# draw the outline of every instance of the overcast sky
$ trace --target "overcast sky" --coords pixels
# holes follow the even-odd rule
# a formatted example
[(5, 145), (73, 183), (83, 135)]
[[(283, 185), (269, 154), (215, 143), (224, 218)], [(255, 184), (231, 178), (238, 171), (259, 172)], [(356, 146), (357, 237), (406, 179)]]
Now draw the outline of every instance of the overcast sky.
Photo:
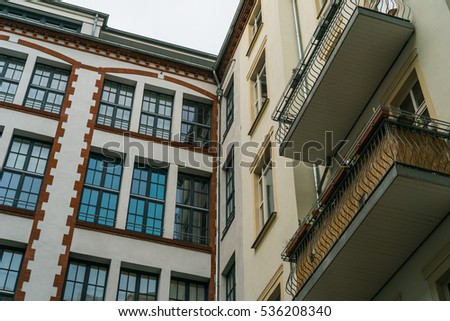
[(238, 4), (239, 0), (111, 0), (65, 0), (65, 2), (103, 12), (109, 15), (108, 26), (118, 29), (139, 34), (156, 39), (214, 54), (218, 53), (227, 33)]

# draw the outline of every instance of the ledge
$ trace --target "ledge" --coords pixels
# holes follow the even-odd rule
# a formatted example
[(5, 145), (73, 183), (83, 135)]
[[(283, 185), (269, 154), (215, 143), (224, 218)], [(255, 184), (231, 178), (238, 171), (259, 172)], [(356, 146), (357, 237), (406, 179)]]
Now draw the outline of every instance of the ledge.
[(270, 216), (268, 220), (262, 229), (259, 233), (257, 237), (251, 247), (252, 249), (257, 250), (257, 249), (263, 241), (265, 237), (269, 232), (270, 230), (277, 218), (277, 212), (273, 212)]
[(32, 115), (46, 118), (54, 120), (59, 120), (60, 116), (59, 114), (56, 114), (44, 111), (34, 109), (20, 105), (4, 102), (0, 102), (0, 108), (8, 109), (11, 110), (28, 114)]
[(160, 237), (143, 233), (120, 229), (112, 227), (109, 227), (91, 223), (76, 221), (76, 228), (88, 230), (112, 235), (123, 237), (165, 245), (193, 251), (201, 252), (209, 254), (211, 253), (211, 248), (193, 243), (192, 243)]
[(270, 98), (267, 98), (264, 104), (254, 120), (252, 125), (248, 133), (249, 136), (252, 136), (264, 113), (270, 101)]
[(34, 219), (35, 213), (36, 212), (28, 210), (20, 209), (3, 205), (0, 205), (0, 214), (10, 215), (17, 216), (30, 219)]

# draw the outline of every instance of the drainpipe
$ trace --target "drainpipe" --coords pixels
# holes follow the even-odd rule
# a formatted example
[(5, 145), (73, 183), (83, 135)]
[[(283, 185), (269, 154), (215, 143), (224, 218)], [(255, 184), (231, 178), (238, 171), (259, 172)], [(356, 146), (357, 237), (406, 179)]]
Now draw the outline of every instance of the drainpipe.
[[(303, 47), (301, 35), (301, 29), (299, 21), (299, 17), (297, 4), (297, 0), (292, 0), (293, 13), (295, 30), (296, 32), (296, 36), (297, 48), (299, 57), (299, 61), (302, 61), (304, 57), (303, 56)], [(312, 169), (313, 173), (315, 190), (316, 198), (319, 199), (320, 193), (320, 174), (319, 167), (315, 164), (314, 163)], [(306, 99), (306, 88), (304, 88), (304, 93)]]
[[(216, 300), (219, 300), (220, 292), (220, 277), (221, 279), (220, 270), (220, 233), (221, 227), (220, 223), (221, 213), (220, 211), (221, 207), (220, 205), (221, 197), (220, 198), (221, 193), (220, 186), (221, 180), (220, 165), (217, 169), (217, 187), (216, 196), (217, 200), (216, 211), (216, 261)], [(221, 156), (222, 149), (220, 145), (221, 125), (222, 122), (221, 117), (221, 100), (224, 93), (222, 88), (223, 84), (218, 78), (218, 77), (214, 68), (212, 71), (216, 83), (218, 87), (216, 91), (217, 97), (217, 107), (219, 115), (218, 120), (218, 139), (217, 160), (221, 160), (222, 154)], [(225, 71), (224, 75), (226, 75), (231, 67), (236, 61), (236, 59), (232, 59), (229, 63)]]
[(99, 14), (98, 16), (98, 12), (95, 16), (95, 17), (92, 30), (92, 36), (95, 36), (97, 26), (98, 22)]

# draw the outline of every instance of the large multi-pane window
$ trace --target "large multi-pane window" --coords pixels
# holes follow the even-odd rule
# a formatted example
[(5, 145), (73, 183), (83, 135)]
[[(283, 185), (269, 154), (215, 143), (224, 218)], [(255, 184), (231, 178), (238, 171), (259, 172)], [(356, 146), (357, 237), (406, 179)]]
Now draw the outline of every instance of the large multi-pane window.
[(13, 103), (17, 88), (22, 75), (24, 69), (25, 61), (21, 59), (19, 59), (4, 55), (0, 55), (0, 101), (4, 101), (6, 102)]
[(21, 137), (14, 137), (12, 141), (5, 166), (0, 178), (0, 205), (8, 206), (28, 210), (35, 211), (38, 200), (45, 171), (51, 148), (50, 144)]
[(184, 279), (172, 278), (170, 286), (170, 296), (169, 301), (207, 301), (207, 289), (208, 285), (205, 283), (188, 280)]
[(207, 245), (209, 241), (209, 179), (201, 177), (179, 173), (178, 177), (176, 202), (175, 225), (174, 238), (177, 239), (200, 244)]
[(253, 80), (254, 94), (254, 103), (255, 109), (257, 114), (261, 111), (267, 101), (268, 95), (267, 87), (266, 68), (264, 63), (257, 71)]
[(228, 131), (231, 126), (233, 122), (234, 116), (234, 85), (232, 84), (228, 90), (226, 94), (226, 131)]
[(123, 269), (120, 274), (119, 287), (117, 297), (117, 301), (157, 301), (158, 275)]
[(235, 196), (234, 173), (234, 154), (235, 153), (231, 152), (230, 156), (225, 166), (225, 176), (226, 198), (226, 226), (229, 226), (233, 219), (235, 214)]
[(126, 229), (130, 230), (160, 236), (163, 234), (163, 225), (164, 205), (166, 185), (167, 170), (166, 169), (143, 166), (136, 164), (134, 169), (129, 206)]
[(226, 275), (226, 301), (235, 301), (236, 299), (236, 285), (235, 268), (235, 264), (233, 263)]
[(171, 140), (171, 121), (173, 106), (173, 96), (159, 93), (145, 89), (143, 99), (142, 108), (139, 131), (140, 133), (160, 138), (167, 140)]
[(12, 301), (15, 291), (23, 257), (23, 252), (17, 250), (4, 247), (0, 245), (0, 301)]
[(274, 203), (274, 195), (273, 180), (272, 167), (271, 163), (264, 165), (262, 169), (257, 173), (258, 177), (258, 193), (259, 217), (260, 227), (262, 228), (266, 223), (275, 210)]
[(105, 292), (108, 269), (106, 266), (98, 264), (83, 261), (71, 260), (69, 263), (69, 267), (67, 273), (63, 295), (63, 301), (103, 301)]
[(36, 64), (32, 78), (28, 90), (24, 104), (27, 107), (52, 113), (59, 114), (61, 110), (70, 73), (69, 71), (51, 66), (42, 64)]
[(133, 103), (134, 87), (109, 80), (105, 80), (103, 87), (102, 95), (97, 119), (97, 123), (99, 124), (108, 126), (125, 130), (129, 129), (132, 105)]
[(115, 222), (122, 174), (122, 165), (120, 159), (113, 159), (97, 154), (91, 154), (89, 160), (85, 179), (83, 192), (78, 216), (78, 220), (108, 226), (114, 226)]
[(186, 99), (183, 102), (181, 132), (181, 142), (192, 144), (203, 147), (207, 147), (211, 139), (211, 124), (212, 110), (210, 105)]

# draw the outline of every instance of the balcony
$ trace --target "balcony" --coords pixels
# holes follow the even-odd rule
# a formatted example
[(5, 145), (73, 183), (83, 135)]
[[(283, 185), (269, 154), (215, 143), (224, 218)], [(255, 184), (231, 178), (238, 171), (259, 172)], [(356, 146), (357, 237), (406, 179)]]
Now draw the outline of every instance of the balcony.
[(434, 120), (380, 107), (363, 131), (317, 203), (300, 225), (282, 253), (282, 258), (291, 263), (291, 272), (285, 288), (296, 300), (370, 300), (402, 265), (450, 212), (450, 123)]
[(281, 144), (280, 149), (281, 155), (306, 161), (317, 159), (323, 160), (332, 155), (325, 155), (325, 151), (310, 152), (307, 159), (301, 151), (305, 143), (313, 141), (325, 146), (325, 132), (333, 131), (334, 141), (345, 139), (404, 46), (414, 31), (413, 26), (409, 21), (412, 11), (400, 0), (333, 0), (329, 5), (306, 50), (305, 56), (296, 69), (277, 106), (272, 118), (280, 124), (276, 134), (277, 141)]

